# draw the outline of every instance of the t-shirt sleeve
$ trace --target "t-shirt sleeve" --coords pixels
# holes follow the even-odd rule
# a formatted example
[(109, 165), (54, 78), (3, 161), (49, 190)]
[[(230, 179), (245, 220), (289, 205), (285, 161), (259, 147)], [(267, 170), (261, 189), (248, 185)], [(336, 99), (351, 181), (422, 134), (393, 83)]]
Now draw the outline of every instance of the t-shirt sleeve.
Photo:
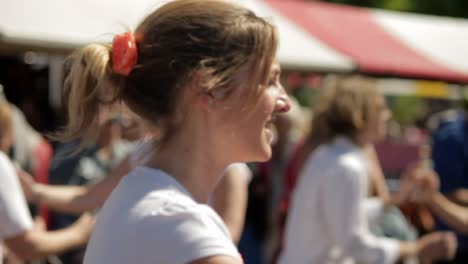
[(137, 233), (137, 239), (141, 241), (142, 248), (136, 250), (142, 254), (154, 254), (154, 257), (161, 263), (185, 263), (212, 256), (221, 255), (230, 256), (234, 258), (241, 258), (232, 241), (223, 232), (216, 220), (211, 216), (193, 208), (171, 208), (159, 213), (157, 217), (148, 216), (142, 222)]
[(136, 167), (145, 164), (152, 156), (152, 150), (153, 144), (151, 139), (147, 138), (146, 138), (134, 144), (133, 150), (129, 152), (129, 155), (130, 163), (132, 167)]
[(15, 168), (8, 158), (2, 153), (0, 153), (0, 239), (4, 239), (16, 236), (32, 227), (32, 219), (27, 206), (24, 195), (22, 191), (17, 177)]

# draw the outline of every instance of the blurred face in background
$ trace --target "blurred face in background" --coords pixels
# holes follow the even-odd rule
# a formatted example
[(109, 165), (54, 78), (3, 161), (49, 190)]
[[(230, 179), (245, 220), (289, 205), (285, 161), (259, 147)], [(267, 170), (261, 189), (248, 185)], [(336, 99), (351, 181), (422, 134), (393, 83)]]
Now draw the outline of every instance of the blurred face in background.
[(148, 131), (146, 131), (144, 124), (142, 120), (132, 116), (130, 117), (126, 117), (122, 118), (122, 139), (123, 139), (130, 142), (137, 141), (143, 139)]
[(380, 94), (375, 98), (374, 104), (368, 111), (368, 117), (367, 128), (365, 131), (364, 139), (365, 143), (375, 143), (384, 139), (386, 135), (387, 129), (387, 124), (391, 116), (391, 113), (386, 104), (384, 96)]
[(121, 122), (119, 118), (110, 118), (101, 125), (97, 139), (96, 143), (101, 147), (105, 147), (110, 146), (118, 140), (122, 139), (122, 126)]

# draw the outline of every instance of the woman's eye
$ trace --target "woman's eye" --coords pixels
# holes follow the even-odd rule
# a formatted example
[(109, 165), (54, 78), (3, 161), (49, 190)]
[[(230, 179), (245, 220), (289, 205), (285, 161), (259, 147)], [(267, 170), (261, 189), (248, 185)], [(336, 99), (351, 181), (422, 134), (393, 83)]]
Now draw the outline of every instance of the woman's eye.
[(278, 76), (276, 74), (274, 77), (270, 78), (269, 83), (268, 82), (269, 86), (272, 86), (276, 84), (279, 80)]

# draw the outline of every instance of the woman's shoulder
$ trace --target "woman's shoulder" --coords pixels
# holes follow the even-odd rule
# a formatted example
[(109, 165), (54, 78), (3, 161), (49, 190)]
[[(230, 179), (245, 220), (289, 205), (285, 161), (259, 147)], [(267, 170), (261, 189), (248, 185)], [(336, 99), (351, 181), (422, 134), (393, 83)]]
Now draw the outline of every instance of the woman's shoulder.
[(154, 218), (154, 216), (161, 216), (166, 219), (174, 216), (180, 218), (185, 215), (192, 218), (200, 215), (204, 213), (203, 205), (196, 202), (188, 191), (177, 181), (172, 177), (163, 171), (157, 169), (141, 166), (132, 170), (128, 175), (124, 177), (117, 188), (115, 193), (120, 195), (131, 201), (131, 205), (133, 209), (132, 213), (137, 214), (139, 218)]
[(0, 169), (2, 172), (2, 174), (5, 174), (6, 171), (10, 172), (11, 171), (15, 171), (15, 166), (11, 160), (4, 152), (0, 151)]
[(8, 156), (2, 151), (0, 151), (0, 161), (2, 165), (6, 163), (11, 163), (11, 162)]
[(168, 254), (176, 257), (177, 261), (171, 258), (172, 263), (185, 263), (192, 260), (214, 255), (225, 255), (237, 257), (238, 254), (225, 225), (219, 217), (211, 208), (204, 204), (197, 203), (183, 193), (169, 190), (165, 190), (156, 193), (145, 198), (146, 202), (140, 204), (134, 210), (140, 210), (137, 224), (135, 225), (136, 229), (136, 235), (143, 244), (148, 246), (148, 251), (155, 247), (162, 252), (178, 252), (180, 253)]
[(187, 263), (191, 261), (211, 256), (220, 255), (232, 256), (238, 259), (239, 255), (231, 239), (217, 223), (213, 222), (213, 218), (202, 210), (196, 210), (192, 207), (181, 207), (166, 206), (159, 211), (149, 214), (142, 218), (136, 226), (136, 234), (141, 252), (157, 252), (159, 256), (155, 256), (159, 262), (160, 257), (167, 259), (166, 263)]
[(310, 156), (307, 163), (306, 170), (310, 172), (317, 172), (327, 178), (333, 177), (333, 175), (339, 175), (343, 173), (352, 174), (359, 174), (366, 171), (366, 163), (365, 158), (361, 152), (355, 149), (341, 149), (331, 144), (324, 144), (317, 148)]

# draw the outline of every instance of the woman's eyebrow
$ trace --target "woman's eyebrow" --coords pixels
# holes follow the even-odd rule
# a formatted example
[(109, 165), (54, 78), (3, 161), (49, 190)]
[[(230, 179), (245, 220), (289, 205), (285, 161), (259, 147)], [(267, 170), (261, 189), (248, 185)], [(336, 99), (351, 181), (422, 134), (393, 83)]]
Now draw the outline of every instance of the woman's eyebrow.
[(281, 70), (279, 66), (273, 66), (271, 73), (272, 76), (279, 75), (281, 74)]

